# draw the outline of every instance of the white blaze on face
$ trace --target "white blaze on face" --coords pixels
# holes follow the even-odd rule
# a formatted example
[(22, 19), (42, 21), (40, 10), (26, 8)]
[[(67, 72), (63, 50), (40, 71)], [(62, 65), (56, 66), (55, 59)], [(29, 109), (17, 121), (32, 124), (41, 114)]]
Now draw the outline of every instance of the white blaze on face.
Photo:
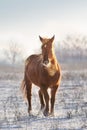
[(45, 49), (47, 46), (48, 45), (44, 45)]

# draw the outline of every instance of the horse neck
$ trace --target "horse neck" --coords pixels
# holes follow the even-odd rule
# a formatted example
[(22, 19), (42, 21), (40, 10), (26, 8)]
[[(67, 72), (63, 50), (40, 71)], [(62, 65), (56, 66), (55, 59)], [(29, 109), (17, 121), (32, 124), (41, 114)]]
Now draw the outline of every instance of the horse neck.
[(49, 75), (50, 76), (54, 76), (55, 74), (58, 70), (58, 66), (56, 56), (54, 55), (55, 56), (51, 57), (50, 61), (46, 68)]
[(52, 53), (52, 57), (50, 61), (51, 61), (51, 64), (57, 67), (57, 59), (54, 52)]

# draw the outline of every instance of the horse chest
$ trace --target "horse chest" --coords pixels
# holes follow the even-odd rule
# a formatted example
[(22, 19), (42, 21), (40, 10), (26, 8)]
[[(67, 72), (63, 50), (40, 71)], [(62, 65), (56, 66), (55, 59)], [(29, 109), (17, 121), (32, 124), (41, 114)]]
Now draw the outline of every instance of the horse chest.
[(56, 69), (48, 68), (47, 71), (49, 76), (53, 77), (55, 75), (56, 71)]
[(41, 77), (41, 84), (45, 85), (43, 86), (49, 86), (47, 87), (53, 86), (53, 85), (58, 83), (59, 77), (60, 75), (58, 71), (57, 70), (53, 71), (55, 70), (50, 70), (49, 73), (46, 69), (43, 73), (43, 75)]

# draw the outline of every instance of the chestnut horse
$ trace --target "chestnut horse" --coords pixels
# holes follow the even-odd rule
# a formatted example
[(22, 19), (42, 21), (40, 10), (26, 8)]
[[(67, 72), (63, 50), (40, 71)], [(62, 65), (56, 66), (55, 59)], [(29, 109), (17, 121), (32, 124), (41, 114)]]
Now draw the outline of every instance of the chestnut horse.
[[(40, 88), (39, 91), (39, 96), (41, 105), (41, 109), (45, 108), (44, 109), (43, 114), (46, 116), (50, 115), (48, 114), (53, 114), (54, 112), (55, 95), (57, 90), (60, 83), (60, 79), (61, 75), (60, 71), (60, 67), (57, 61), (54, 51), (53, 40), (54, 42), (54, 36), (51, 38), (43, 38), (39, 36), (40, 40), (42, 43), (41, 50), (42, 48), (42, 53), (40, 54), (35, 54), (28, 57), (25, 62), (25, 70), (24, 79), (22, 83), (22, 89), (25, 94), (26, 97), (28, 102), (28, 109), (29, 115), (32, 108), (31, 105), (31, 95), (32, 83), (36, 85)], [(50, 100), (51, 108), (49, 112), (49, 99), (48, 88), (52, 89), (51, 90), (51, 98)]]

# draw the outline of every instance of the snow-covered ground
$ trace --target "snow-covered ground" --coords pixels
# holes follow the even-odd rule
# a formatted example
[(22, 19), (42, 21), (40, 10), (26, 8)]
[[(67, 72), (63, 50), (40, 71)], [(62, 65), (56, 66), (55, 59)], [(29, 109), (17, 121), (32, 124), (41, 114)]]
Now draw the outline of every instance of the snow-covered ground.
[(21, 82), (23, 78), (23, 73), (16, 73), (14, 74), (10, 72), (10, 73), (1, 72), (0, 75), (0, 130), (86, 130), (87, 128), (87, 70), (83, 71), (63, 71), (62, 74), (62, 79), (61, 84), (58, 91), (57, 92), (56, 96), (55, 111), (55, 116), (53, 117), (44, 117), (42, 113), (41, 112), (39, 113), (40, 106), (38, 94), (38, 87), (37, 87), (33, 85), (32, 94), (32, 108), (33, 106), (32, 114), (34, 115), (30, 116), (28, 115), (27, 110), (27, 105), (24, 100), (21, 93), (20, 88)]

